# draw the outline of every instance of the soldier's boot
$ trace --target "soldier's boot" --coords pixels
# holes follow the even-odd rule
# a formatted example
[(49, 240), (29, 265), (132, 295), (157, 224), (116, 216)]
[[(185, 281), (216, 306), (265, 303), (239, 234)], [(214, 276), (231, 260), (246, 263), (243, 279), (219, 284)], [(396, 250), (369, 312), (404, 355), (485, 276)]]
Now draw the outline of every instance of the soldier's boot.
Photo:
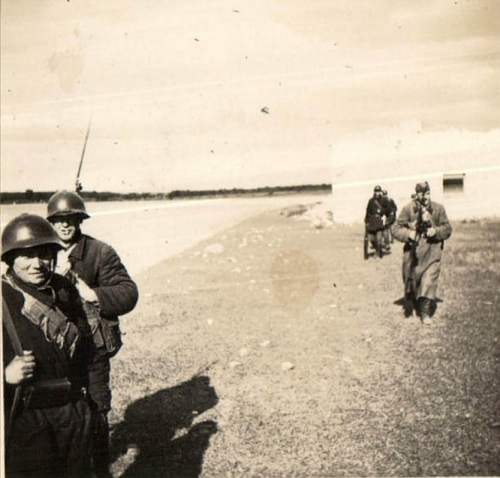
[(432, 311), (432, 301), (427, 298), (423, 297), (419, 299), (419, 306), (420, 314), (422, 321), (423, 325), (431, 325), (432, 323), (432, 317), (431, 319)]
[(412, 316), (415, 309), (416, 309), (415, 305), (415, 301), (413, 293), (411, 290), (407, 290), (409, 291), (405, 291), (403, 306), (404, 317), (408, 318)]

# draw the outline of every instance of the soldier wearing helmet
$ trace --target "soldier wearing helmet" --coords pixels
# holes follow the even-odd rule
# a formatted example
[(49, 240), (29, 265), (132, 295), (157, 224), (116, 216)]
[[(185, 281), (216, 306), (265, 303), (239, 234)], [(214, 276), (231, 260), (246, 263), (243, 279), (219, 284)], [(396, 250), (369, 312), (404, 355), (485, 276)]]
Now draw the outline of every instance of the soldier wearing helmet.
[(384, 209), (382, 199), (382, 189), (380, 185), (376, 185), (373, 191), (373, 195), (369, 200), (367, 206), (364, 220), (365, 224), (365, 244), (370, 243), (380, 257), (383, 255), (382, 247), (384, 223), (383, 219), (384, 213)]
[(382, 192), (382, 201), (384, 213), (384, 217), (385, 217), (383, 234), (384, 240), (384, 245), (386, 252), (390, 252), (391, 246), (393, 239), (392, 235), (391, 228), (394, 223), (396, 219), (397, 211), (397, 206), (394, 200), (388, 195), (388, 192), (385, 188)]
[(94, 471), (98, 478), (109, 476), (109, 428), (107, 416), (111, 408), (110, 367), (110, 358), (120, 349), (121, 343), (118, 318), (134, 309), (138, 299), (138, 290), (115, 250), (109, 245), (83, 233), (80, 224), (89, 217), (83, 200), (76, 192), (61, 191), (55, 193), (49, 200), (47, 206), (47, 218), (52, 224), (63, 247), (58, 253), (57, 272), (72, 278), (83, 302), (85, 311), (93, 332), (94, 350), (89, 370), (89, 394), (98, 416), (94, 432)]
[(69, 476), (90, 476), (91, 409), (86, 396), (88, 354), (90, 342), (90, 333), (77, 291), (69, 281), (54, 272), (57, 253), (62, 245), (47, 219), (31, 214), (24, 214), (15, 218), (6, 225), (2, 233), (2, 261), (9, 267), (2, 277), (3, 326), (4, 408), (7, 417), (5, 459), (7, 476), (35, 476), (40, 477)]
[(425, 182), (416, 183), (415, 192), (415, 198), (402, 209), (392, 229), (393, 234), (396, 239), (404, 243), (403, 256), (403, 280), (405, 287), (405, 315), (410, 316), (415, 308), (424, 325), (431, 325), (436, 308), (436, 295), (441, 267), (441, 259), (445, 241), (451, 236), (452, 230), (444, 206), (431, 200), (429, 183)]

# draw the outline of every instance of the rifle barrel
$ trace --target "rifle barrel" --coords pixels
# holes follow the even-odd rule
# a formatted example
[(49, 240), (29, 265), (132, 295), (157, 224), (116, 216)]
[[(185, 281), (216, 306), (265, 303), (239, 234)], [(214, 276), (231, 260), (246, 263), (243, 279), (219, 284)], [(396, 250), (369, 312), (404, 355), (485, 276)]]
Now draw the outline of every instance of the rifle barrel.
[(79, 180), (85, 155), (87, 145), (91, 127), (92, 118), (90, 118), (87, 129), (86, 133), (83, 147), (80, 159), (76, 177), (75, 184), (77, 189), (81, 186)]

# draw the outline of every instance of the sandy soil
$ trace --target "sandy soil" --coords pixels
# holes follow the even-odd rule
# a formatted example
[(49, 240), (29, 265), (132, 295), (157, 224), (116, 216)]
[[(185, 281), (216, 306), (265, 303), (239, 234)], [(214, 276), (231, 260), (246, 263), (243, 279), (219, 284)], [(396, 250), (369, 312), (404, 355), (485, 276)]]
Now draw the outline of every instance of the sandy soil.
[(230, 476), (340, 476), (491, 475), (500, 474), (500, 334), (498, 285), (500, 281), (499, 222), (457, 224), (445, 251), (438, 312), (433, 326), (424, 329), (416, 317), (405, 319), (400, 305), (395, 304), (403, 294), (400, 273), (401, 245), (395, 244), (391, 256), (363, 261), (361, 226), (315, 227), (310, 223), (272, 211), (244, 221), (161, 263), (137, 277), (142, 296), (138, 308), (123, 320), (125, 346), (113, 361), (114, 409), (112, 414), (114, 475), (127, 477)]

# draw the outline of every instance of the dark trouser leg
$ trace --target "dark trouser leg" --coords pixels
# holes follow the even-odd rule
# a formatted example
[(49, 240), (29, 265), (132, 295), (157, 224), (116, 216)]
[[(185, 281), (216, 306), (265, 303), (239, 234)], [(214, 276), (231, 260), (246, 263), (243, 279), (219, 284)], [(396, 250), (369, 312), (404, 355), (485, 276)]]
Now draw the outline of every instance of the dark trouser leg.
[(111, 407), (110, 372), (110, 362), (108, 357), (104, 350), (100, 349), (95, 354), (89, 369), (89, 394), (95, 410), (95, 415), (93, 431), (93, 447), (92, 458), (94, 471), (98, 478), (110, 477), (109, 468), (110, 451), (109, 442), (109, 428), (107, 415)]
[[(91, 440), (92, 430), (92, 416), (89, 405), (86, 400), (82, 399), (79, 401), (66, 405), (54, 413), (52, 409), (48, 409), (46, 413), (56, 432), (56, 439), (59, 451), (64, 457), (66, 471), (65, 478), (82, 478), (91, 476), (90, 465)], [(69, 427), (68, 422), (72, 424)]]
[(20, 410), (13, 424), (5, 460), (6, 464), (5, 469), (7, 478), (33, 478), (40, 477), (53, 478), (62, 477), (64, 472), (63, 464), (59, 456), (56, 443), (49, 423), (41, 410)]
[(388, 250), (390, 250), (390, 230), (389, 226), (385, 226), (383, 232), (383, 238), (384, 248)]
[(82, 400), (76, 403), (69, 403), (63, 406), (36, 410), (23, 410), (17, 418), (13, 429), (12, 438), (7, 456), (6, 478), (42, 478), (85, 478), (90, 477), (90, 442), (91, 414), (87, 403)]
[(93, 466), (95, 474), (99, 478), (106, 478), (111, 476), (109, 471), (110, 459), (109, 434), (109, 427), (107, 413), (103, 412), (96, 412), (96, 414), (93, 431)]
[(412, 316), (414, 311), (418, 311), (416, 300), (416, 286), (414, 276), (414, 269), (412, 266), (412, 261), (410, 251), (405, 251), (403, 258), (402, 269), (402, 274), (404, 285), (404, 313), (406, 318)]

